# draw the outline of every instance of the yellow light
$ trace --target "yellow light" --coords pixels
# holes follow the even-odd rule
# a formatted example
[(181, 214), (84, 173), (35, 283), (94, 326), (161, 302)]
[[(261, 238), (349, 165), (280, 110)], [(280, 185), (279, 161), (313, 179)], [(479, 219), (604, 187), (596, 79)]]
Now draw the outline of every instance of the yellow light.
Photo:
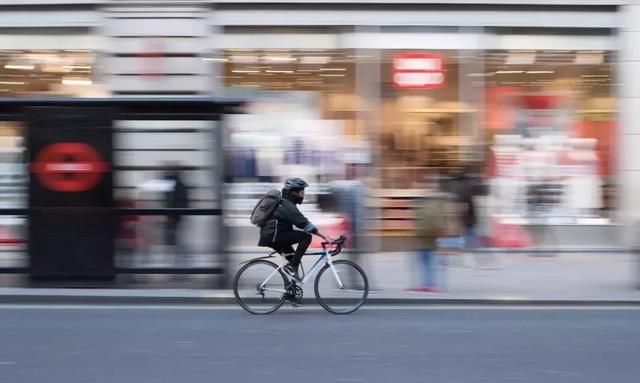
[(7, 64), (3, 67), (6, 69), (21, 70), (32, 70), (35, 68), (34, 65), (27, 65), (11, 64)]
[(62, 80), (62, 84), (67, 85), (71, 85), (88, 86), (93, 84), (92, 80), (88, 79), (74, 78), (63, 78)]

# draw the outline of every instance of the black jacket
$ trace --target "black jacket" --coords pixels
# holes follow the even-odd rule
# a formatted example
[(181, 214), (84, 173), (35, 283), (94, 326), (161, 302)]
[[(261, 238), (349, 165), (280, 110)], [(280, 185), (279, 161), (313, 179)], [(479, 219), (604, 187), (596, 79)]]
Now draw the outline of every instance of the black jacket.
[(456, 197), (456, 201), (462, 205), (463, 209), (462, 213), (460, 217), (462, 225), (467, 228), (472, 228), (477, 224), (476, 205), (475, 207), (474, 197), (479, 194), (479, 188), (475, 179), (466, 174), (463, 173), (458, 175), (449, 182), (448, 189), (444, 190), (451, 193)]
[(276, 209), (273, 213), (271, 219), (260, 229), (260, 235), (259, 246), (270, 246), (277, 242), (278, 234), (280, 233), (294, 230), (294, 226), (308, 233), (314, 234), (317, 233), (317, 229), (299, 210), (296, 204), (287, 198), (283, 198)]

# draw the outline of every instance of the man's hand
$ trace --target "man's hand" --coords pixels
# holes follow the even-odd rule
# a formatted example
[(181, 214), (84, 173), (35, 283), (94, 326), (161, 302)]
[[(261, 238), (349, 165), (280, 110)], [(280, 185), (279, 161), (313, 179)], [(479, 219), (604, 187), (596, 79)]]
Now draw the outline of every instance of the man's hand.
[(329, 237), (326, 236), (319, 232), (318, 231), (317, 235), (322, 238), (325, 242), (332, 242), (333, 240)]

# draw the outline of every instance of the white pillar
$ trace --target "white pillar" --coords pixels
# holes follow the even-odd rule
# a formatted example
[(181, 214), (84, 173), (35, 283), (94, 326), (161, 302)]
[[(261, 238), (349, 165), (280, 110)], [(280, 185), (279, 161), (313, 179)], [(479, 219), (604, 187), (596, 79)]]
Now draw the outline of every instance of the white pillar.
[(211, 74), (209, 63), (203, 60), (208, 48), (210, 8), (204, 4), (185, 2), (185, 4), (171, 4), (159, 1), (151, 1), (123, 5), (113, 2), (102, 8), (104, 23), (102, 30), (107, 43), (106, 54), (102, 70), (107, 87), (115, 95), (205, 95), (211, 92)]
[(620, 223), (625, 226), (625, 241), (627, 245), (631, 244), (630, 240), (640, 233), (637, 226), (640, 221), (640, 48), (640, 5), (628, 5), (621, 8), (621, 18), (622, 24), (620, 29), (619, 62), (616, 75), (619, 88), (618, 94), (619, 98), (618, 155), (618, 207)]

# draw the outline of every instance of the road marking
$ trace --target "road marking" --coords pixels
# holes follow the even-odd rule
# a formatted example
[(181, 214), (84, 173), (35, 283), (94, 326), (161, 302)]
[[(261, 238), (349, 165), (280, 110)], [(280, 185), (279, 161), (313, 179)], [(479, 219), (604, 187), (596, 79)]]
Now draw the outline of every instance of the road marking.
[[(552, 311), (557, 310), (610, 311), (636, 311), (640, 310), (640, 306), (543, 306), (533, 305), (529, 306), (489, 305), (460, 305), (456, 306), (448, 305), (371, 305), (360, 308), (361, 311), (371, 311), (446, 310), (546, 310)], [(0, 304), (0, 310), (178, 310), (223, 311), (243, 311), (240, 307), (233, 305), (213, 305), (209, 306), (201, 305), (91, 305), (71, 305), (73, 304), (61, 305), (25, 304)], [(325, 311), (319, 306), (315, 306), (309, 305), (295, 308), (291, 307), (282, 307), (279, 311)]]

